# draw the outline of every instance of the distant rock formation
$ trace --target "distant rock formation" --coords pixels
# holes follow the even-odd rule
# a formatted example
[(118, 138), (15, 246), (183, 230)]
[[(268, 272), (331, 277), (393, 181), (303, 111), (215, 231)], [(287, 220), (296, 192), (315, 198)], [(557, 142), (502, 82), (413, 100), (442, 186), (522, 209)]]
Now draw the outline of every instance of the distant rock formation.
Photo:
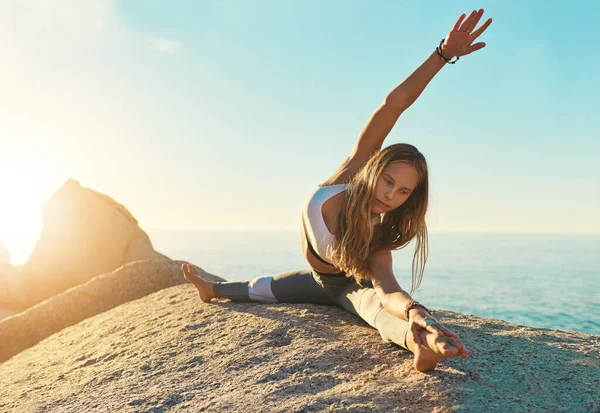
[[(598, 412), (600, 408), (600, 337), (580, 333), (528, 327), (436, 309), (436, 317), (461, 337), (471, 354), (469, 359), (453, 358), (443, 360), (434, 372), (420, 374), (412, 366), (412, 354), (393, 344), (384, 343), (377, 331), (349, 312), (337, 307), (300, 304), (235, 303), (224, 300), (202, 303), (194, 286), (187, 284), (167, 288), (97, 315), (67, 328), (0, 364), (0, 410), (13, 413), (57, 411), (74, 412), (161, 412), (172, 411), (242, 413), (269, 412), (462, 412), (466, 413), (545, 412)], [(169, 274), (168, 265), (157, 271), (156, 264), (136, 264), (121, 268), (132, 276), (109, 275), (111, 282), (124, 279), (118, 288), (133, 290), (144, 285), (143, 279), (159, 272)], [(92, 304), (99, 297), (91, 291), (105, 291), (89, 283), (86, 293), (75, 291), (67, 301), (77, 299), (78, 305)], [(44, 328), (40, 318), (28, 328)], [(52, 298), (58, 304), (62, 296)], [(24, 319), (20, 326), (29, 326)]]
[[(140, 261), (127, 264), (111, 273), (101, 275), (86, 283), (72, 288), (12, 317), (0, 322), (0, 363), (49, 336), (63, 329), (95, 315), (162, 289), (187, 282), (182, 275), (181, 266), (184, 262), (165, 259)], [(223, 279), (211, 275), (210, 281), (223, 281)]]
[(20, 269), (23, 292), (18, 308), (6, 307), (3, 303), (10, 301), (4, 292), (0, 291), (0, 306), (15, 311), (21, 311), (74, 286), (84, 283), (98, 275), (110, 272), (129, 262), (140, 260), (168, 258), (154, 251), (148, 235), (138, 226), (138, 222), (125, 207), (104, 194), (82, 187), (76, 180), (70, 179), (43, 205), (43, 226), (40, 237), (28, 260)]
[(0, 265), (6, 264), (10, 264), (10, 255), (8, 251), (2, 242), (0, 240)]
[(10, 256), (8, 251), (0, 241), (0, 320), (6, 318), (14, 313), (16, 309), (24, 307), (24, 299), (18, 269), (10, 264)]

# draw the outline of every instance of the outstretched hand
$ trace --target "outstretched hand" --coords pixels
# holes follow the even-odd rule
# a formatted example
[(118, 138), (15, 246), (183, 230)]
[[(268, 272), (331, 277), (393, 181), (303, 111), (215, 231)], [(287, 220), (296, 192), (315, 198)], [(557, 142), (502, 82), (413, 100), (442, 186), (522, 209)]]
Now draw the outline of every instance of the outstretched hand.
[(423, 352), (423, 347), (427, 347), (429, 343), (423, 343), (420, 334), (422, 330), (426, 330), (439, 336), (443, 336), (447, 337), (446, 342), (457, 349), (459, 353), (455, 354), (464, 358), (469, 358), (469, 352), (463, 343), (458, 339), (458, 335), (449, 330), (429, 314), (425, 309), (419, 308), (412, 308), (409, 313), (408, 324), (409, 334), (411, 334), (415, 344), (415, 354), (417, 357), (422, 350)]
[[(411, 324), (411, 328), (416, 330), (420, 327), (432, 333), (437, 334), (441, 336), (447, 336), (451, 337), (458, 338), (458, 335), (452, 332), (445, 327), (425, 310), (421, 308), (415, 308), (410, 310), (409, 315), (409, 323)], [(436, 323), (432, 324), (428, 324), (426, 320), (432, 320)]]
[[(417, 352), (421, 351), (421, 347), (427, 343), (422, 343), (420, 336), (420, 331), (423, 329), (441, 336), (445, 336), (450, 338), (450, 342), (459, 350), (459, 355), (464, 358), (468, 357), (468, 352), (463, 344), (458, 339), (458, 335), (449, 330), (433, 317), (425, 310), (421, 308), (412, 308), (409, 313), (409, 330), (411, 331), (416, 347)], [(427, 323), (427, 320), (432, 320), (436, 323), (432, 324)]]
[(473, 10), (463, 23), (465, 16), (465, 12), (460, 16), (451, 30), (447, 35), (441, 49), (443, 56), (448, 58), (464, 56), (482, 48), (487, 44), (480, 42), (472, 44), (487, 28), (492, 23), (492, 19), (490, 18), (476, 30), (473, 30), (479, 22), (485, 10), (481, 9), (478, 11)]

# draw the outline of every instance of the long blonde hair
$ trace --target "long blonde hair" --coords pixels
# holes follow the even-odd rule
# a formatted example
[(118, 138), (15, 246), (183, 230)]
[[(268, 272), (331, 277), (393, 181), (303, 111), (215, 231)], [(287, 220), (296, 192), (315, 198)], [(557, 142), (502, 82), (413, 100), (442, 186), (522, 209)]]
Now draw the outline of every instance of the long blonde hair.
[[(331, 258), (333, 263), (350, 277), (354, 277), (358, 284), (373, 278), (368, 268), (368, 260), (382, 250), (398, 250), (409, 244), (412, 239), (416, 237), (415, 251), (413, 255), (411, 294), (420, 286), (428, 253), (428, 234), (425, 220), (428, 204), (428, 170), (425, 158), (416, 147), (409, 144), (394, 144), (374, 154), (351, 179), (344, 195), (342, 208), (338, 218), (338, 226), (331, 247)], [(419, 174), (419, 181), (416, 187), (405, 202), (397, 208), (384, 214), (381, 221), (381, 236), (374, 239), (374, 225), (372, 221), (372, 204), (378, 179), (386, 167), (393, 162), (408, 162), (416, 168)]]

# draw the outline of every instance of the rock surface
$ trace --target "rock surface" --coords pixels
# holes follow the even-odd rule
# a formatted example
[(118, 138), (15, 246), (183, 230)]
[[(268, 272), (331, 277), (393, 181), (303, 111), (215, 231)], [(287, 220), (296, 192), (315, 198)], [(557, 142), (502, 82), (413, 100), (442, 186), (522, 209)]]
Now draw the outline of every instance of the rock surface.
[[(32, 346), (47, 337), (69, 326), (130, 301), (140, 298), (159, 290), (186, 282), (182, 275), (180, 267), (184, 261), (158, 260), (148, 260), (130, 263), (110, 273), (101, 275), (82, 285), (70, 289), (63, 293), (50, 298), (35, 306), (0, 322), (0, 362), (4, 361), (23, 350)], [(222, 279), (211, 275), (211, 281), (223, 281)]]
[(0, 308), (0, 321), (9, 317), (13, 315), (14, 313), (8, 310)]
[(0, 306), (15, 311), (21, 311), (74, 286), (84, 283), (98, 275), (110, 272), (127, 263), (140, 260), (167, 258), (154, 250), (148, 236), (138, 225), (137, 221), (124, 206), (105, 195), (87, 188), (82, 188), (77, 181), (70, 179), (43, 205), (43, 225), (40, 237), (27, 262), (20, 268), (22, 288), (16, 300), (14, 295), (0, 291)]
[[(223, 299), (203, 304), (191, 284), (166, 288), (140, 299), (123, 304), (66, 328), (0, 364), (0, 411), (129, 412), (203, 411), (212, 412), (303, 412), (307, 411), (360, 412), (599, 412), (600, 405), (600, 337), (579, 333), (528, 327), (446, 311), (435, 312), (441, 321), (460, 335), (472, 354), (469, 359), (447, 358), (432, 373), (419, 373), (412, 368), (412, 355), (394, 344), (384, 344), (377, 332), (357, 317), (337, 307), (297, 304), (233, 303)], [(97, 296), (86, 292), (87, 284), (73, 291), (93, 305)], [(133, 271), (128, 265), (112, 275), (115, 280), (123, 280), (123, 289), (131, 282), (120, 271)], [(26, 326), (37, 321), (31, 319), (20, 324)]]
[(23, 296), (18, 269), (10, 263), (10, 254), (1, 241), (0, 243), (0, 320), (12, 315), (14, 311), (10, 311), (9, 309), (21, 308), (24, 305), (23, 300)]

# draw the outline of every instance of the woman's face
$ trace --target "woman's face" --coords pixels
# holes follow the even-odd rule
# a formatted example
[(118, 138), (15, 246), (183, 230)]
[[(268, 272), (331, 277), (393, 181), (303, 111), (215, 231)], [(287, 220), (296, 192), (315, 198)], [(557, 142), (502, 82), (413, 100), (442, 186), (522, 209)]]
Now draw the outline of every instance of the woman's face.
[[(399, 207), (407, 200), (418, 184), (419, 178), (418, 172), (414, 166), (404, 161), (397, 161), (389, 164), (384, 170), (377, 182), (375, 193), (375, 199), (373, 199), (373, 206), (372, 213), (379, 214), (391, 211)], [(380, 202), (385, 204), (384, 206)]]

